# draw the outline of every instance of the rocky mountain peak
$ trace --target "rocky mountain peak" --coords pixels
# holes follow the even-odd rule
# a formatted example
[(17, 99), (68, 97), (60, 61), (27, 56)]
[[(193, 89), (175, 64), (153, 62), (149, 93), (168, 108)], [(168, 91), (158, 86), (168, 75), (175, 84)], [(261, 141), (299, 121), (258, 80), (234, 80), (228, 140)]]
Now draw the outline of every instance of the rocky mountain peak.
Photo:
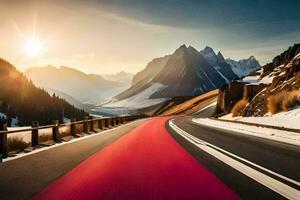
[(215, 62), (217, 60), (217, 56), (212, 48), (208, 46), (207, 46), (202, 50), (201, 49), (200, 53), (212, 62)]
[(225, 60), (223, 55), (222, 55), (220, 51), (219, 51), (217, 55), (218, 60), (220, 61), (224, 61)]
[(186, 45), (184, 44), (182, 45), (177, 49), (175, 51), (173, 55), (179, 56), (185, 54), (183, 53), (187, 52), (187, 48), (188, 49)]

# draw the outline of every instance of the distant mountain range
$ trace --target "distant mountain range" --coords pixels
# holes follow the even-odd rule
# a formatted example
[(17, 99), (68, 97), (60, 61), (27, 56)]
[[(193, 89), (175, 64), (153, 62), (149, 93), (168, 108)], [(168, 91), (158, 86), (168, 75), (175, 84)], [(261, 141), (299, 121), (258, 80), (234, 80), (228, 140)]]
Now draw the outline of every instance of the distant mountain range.
[(120, 72), (119, 72), (115, 74), (101, 74), (100, 76), (107, 80), (112, 81), (123, 83), (130, 85), (133, 78), (134, 74), (122, 71)]
[(83, 118), (86, 113), (82, 110), (77, 109), (64, 100), (60, 98), (55, 95), (49, 95), (45, 90), (38, 88), (11, 64), (7, 61), (3, 59), (0, 59), (0, 115), (7, 117), (8, 121), (12, 121), (14, 119), (19, 126), (30, 126), (33, 121), (39, 121), (40, 125), (52, 124), (52, 120), (60, 120), (61, 123), (64, 117), (71, 118), (75, 118), (79, 120)]
[(226, 59), (226, 62), (231, 65), (231, 67), (234, 73), (240, 77), (242, 77), (246, 76), (252, 72), (260, 68), (260, 65), (258, 61), (256, 60), (254, 56), (251, 56), (247, 59), (242, 59), (238, 61), (237, 61), (230, 59)]
[(86, 104), (96, 104), (100, 103), (109, 99), (113, 96), (130, 87), (131, 79), (130, 80), (131, 74), (123, 72), (115, 75), (105, 75), (106, 80), (102, 76), (93, 74), (87, 74), (72, 68), (68, 67), (62, 66), (58, 68), (51, 66), (46, 66), (44, 67), (33, 67), (28, 69), (25, 73), (27, 77), (33, 81), (33, 83), (51, 93), (55, 93), (62, 98), (64, 98), (74, 105), (79, 106)]
[[(191, 97), (199, 95), (220, 87), (223, 84), (235, 79), (239, 79), (239, 77), (244, 76), (260, 67), (258, 61), (253, 57), (239, 61), (232, 61), (228, 62), (219, 51), (217, 55), (212, 48), (206, 47), (200, 51), (197, 50), (191, 46), (182, 45), (171, 55), (169, 55), (152, 60), (146, 67), (146, 68), (139, 72), (133, 77), (132, 86), (128, 89), (114, 97), (113, 101), (102, 106), (107, 113), (108, 108), (129, 108), (140, 108), (155, 105), (175, 97)], [(100, 106), (99, 110), (104, 111)]]

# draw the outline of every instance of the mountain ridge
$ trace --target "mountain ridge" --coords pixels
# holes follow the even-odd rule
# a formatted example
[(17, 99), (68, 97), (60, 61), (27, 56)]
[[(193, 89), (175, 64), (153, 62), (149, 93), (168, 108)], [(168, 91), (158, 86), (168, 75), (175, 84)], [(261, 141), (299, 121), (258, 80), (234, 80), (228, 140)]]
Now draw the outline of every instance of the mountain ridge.
[[(49, 65), (42, 67), (33, 67), (28, 69), (25, 73), (27, 77), (40, 87), (50, 91), (59, 91), (68, 95), (75, 99), (77, 101), (83, 104), (97, 104), (107, 100), (111, 97), (128, 88), (130, 83), (119, 82), (105, 79), (100, 75), (92, 74), (88, 74), (73, 68), (64, 66), (57, 67)], [(56, 94), (60, 96), (60, 93)], [(64, 95), (61, 96), (64, 97)]]

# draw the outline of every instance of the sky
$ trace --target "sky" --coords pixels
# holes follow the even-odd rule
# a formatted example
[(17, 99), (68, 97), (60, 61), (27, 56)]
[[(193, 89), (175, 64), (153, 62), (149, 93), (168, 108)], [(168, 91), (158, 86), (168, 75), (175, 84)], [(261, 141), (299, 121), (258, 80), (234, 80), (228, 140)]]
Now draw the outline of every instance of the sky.
[(75, 68), (88, 73), (107, 74), (125, 71), (134, 73), (144, 68), (148, 62), (154, 58), (173, 53), (182, 44), (190, 45), (200, 50), (209, 45), (217, 51), (221, 51), (224, 56), (235, 59), (249, 58), (252, 54), (263, 64), (270, 62), (272, 58), (294, 44), (300, 42), (300, 0), (214, 0), (119, 0), (87, 0), (83, 1), (77, 0), (45, 0), (41, 1), (27, 0), (0, 0), (0, 57), (6, 59), (23, 71), (32, 66), (54, 65), (59, 66), (63, 65)]

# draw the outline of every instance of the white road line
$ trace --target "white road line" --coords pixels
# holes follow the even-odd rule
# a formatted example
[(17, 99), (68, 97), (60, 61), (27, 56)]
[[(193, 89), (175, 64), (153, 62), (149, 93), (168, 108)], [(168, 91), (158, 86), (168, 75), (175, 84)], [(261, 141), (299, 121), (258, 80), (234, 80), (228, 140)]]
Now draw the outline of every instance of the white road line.
[(282, 175), (272, 171), (266, 168), (252, 162), (236, 155), (229, 152), (216, 146), (212, 144), (199, 139), (200, 138), (194, 137), (195, 136), (189, 134), (185, 132), (182, 134), (184, 134), (188, 137), (189, 137), (193, 140), (195, 140), (200, 143), (205, 143), (203, 144), (208, 145), (220, 151), (225, 153), (225, 154), (229, 155), (246, 163), (262, 170), (273, 175), (285, 180), (289, 182), (298, 186), (300, 186), (300, 182), (294, 180)]
[(224, 150), (216, 146), (199, 139), (193, 136), (181, 129), (173, 123), (173, 120), (170, 120), (169, 123), (170, 127), (174, 130), (180, 135), (187, 140), (192, 143), (199, 148), (225, 163), (233, 168), (249, 177), (262, 184), (281, 195), (289, 199), (293, 199), (298, 200), (300, 199), (300, 191), (281, 182), (260, 172), (232, 158), (224, 154), (224, 152), (234, 157), (244, 161), (263, 170), (273, 174), (274, 175), (284, 179), (297, 185), (299, 185), (300, 183), (294, 180), (288, 178), (277, 173), (260, 166), (245, 159)]

